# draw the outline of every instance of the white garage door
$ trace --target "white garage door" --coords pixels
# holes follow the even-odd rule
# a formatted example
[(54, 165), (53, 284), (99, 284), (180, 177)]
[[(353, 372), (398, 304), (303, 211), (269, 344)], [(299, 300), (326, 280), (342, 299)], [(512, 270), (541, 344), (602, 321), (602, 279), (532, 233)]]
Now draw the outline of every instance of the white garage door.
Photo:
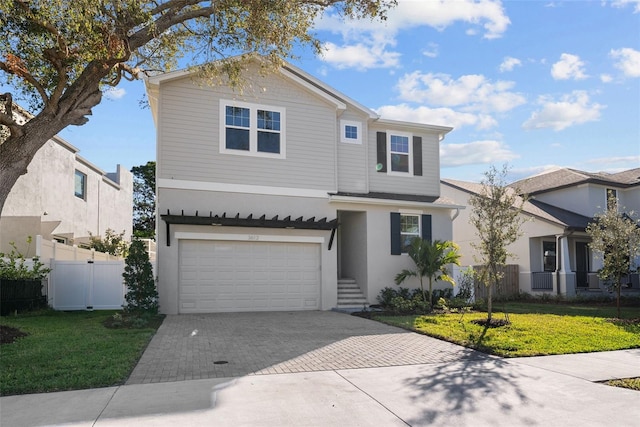
[(255, 311), (315, 310), (319, 308), (320, 292), (320, 244), (310, 243), (181, 240), (180, 245), (180, 262), (179, 311), (184, 313)]

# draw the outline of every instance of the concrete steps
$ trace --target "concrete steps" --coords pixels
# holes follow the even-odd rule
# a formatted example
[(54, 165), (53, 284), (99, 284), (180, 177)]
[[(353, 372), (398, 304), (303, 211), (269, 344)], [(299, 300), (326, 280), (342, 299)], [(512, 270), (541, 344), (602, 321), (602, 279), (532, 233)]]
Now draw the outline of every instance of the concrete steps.
[(369, 305), (359, 286), (354, 279), (338, 279), (337, 300), (337, 308), (339, 309), (356, 308), (361, 309)]

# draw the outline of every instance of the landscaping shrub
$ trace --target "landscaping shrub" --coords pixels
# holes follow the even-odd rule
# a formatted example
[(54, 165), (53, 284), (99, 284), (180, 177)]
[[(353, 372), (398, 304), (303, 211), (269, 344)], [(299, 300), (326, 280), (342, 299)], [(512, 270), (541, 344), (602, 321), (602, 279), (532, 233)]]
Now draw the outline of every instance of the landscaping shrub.
[(158, 311), (158, 295), (151, 265), (148, 254), (145, 249), (143, 242), (139, 240), (134, 240), (131, 245), (125, 263), (126, 263), (123, 277), (128, 290), (125, 296), (126, 303), (125, 312), (132, 315), (141, 316), (144, 314), (149, 315), (155, 315)]

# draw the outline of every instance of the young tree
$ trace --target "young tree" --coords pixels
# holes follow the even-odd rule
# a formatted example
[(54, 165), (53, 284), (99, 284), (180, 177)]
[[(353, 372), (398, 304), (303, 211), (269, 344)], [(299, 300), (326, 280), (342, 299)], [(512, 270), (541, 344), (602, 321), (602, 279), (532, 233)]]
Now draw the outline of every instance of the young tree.
[[(436, 240), (432, 242), (418, 237), (411, 240), (411, 244), (408, 251), (409, 257), (413, 260), (416, 270), (410, 270), (406, 269), (396, 275), (395, 281), (398, 286), (405, 281), (408, 277), (419, 277), (421, 290), (423, 295), (423, 300), (428, 303), (430, 310), (432, 307), (432, 286), (434, 281), (442, 280), (450, 283), (454, 286), (454, 281), (449, 272), (448, 265), (452, 264), (459, 265), (460, 254), (458, 253), (459, 248), (454, 242)], [(423, 277), (427, 277), (429, 285), (428, 300), (423, 285)]]
[[(620, 318), (620, 296), (622, 284), (622, 277), (631, 273), (635, 268), (634, 261), (636, 257), (640, 255), (640, 224), (634, 218), (634, 212), (624, 213), (618, 213), (618, 204), (615, 196), (609, 195), (607, 204), (608, 208), (594, 217), (595, 221), (589, 224), (586, 230), (591, 238), (589, 246), (603, 261), (603, 266), (598, 272), (598, 276), (601, 280), (609, 282), (612, 288), (616, 290), (617, 317)], [(620, 209), (624, 212), (624, 208)]]
[(155, 198), (155, 171), (156, 165), (155, 161), (149, 161), (144, 165), (134, 166), (131, 171), (133, 174), (133, 226), (134, 236), (140, 238), (155, 238), (155, 211), (156, 207)]
[[(92, 108), (101, 102), (103, 87), (116, 87), (123, 78), (133, 80), (150, 71), (170, 71), (183, 56), (193, 58), (192, 65), (220, 60), (216, 65), (201, 68), (212, 78), (225, 74), (232, 83), (238, 82), (243, 61), (230, 60), (229, 55), (239, 55), (245, 59), (257, 54), (264, 56), (264, 69), (274, 69), (282, 63), (282, 58), (291, 57), (296, 44), (311, 45), (317, 53), (321, 51), (321, 44), (310, 32), (316, 19), (326, 10), (330, 9), (346, 18), (385, 18), (386, 11), (395, 4), (395, 0), (209, 0), (0, 0), (0, 84), (14, 87), (15, 93), (0, 94), (0, 214), (9, 193), (18, 178), (25, 173), (36, 152), (52, 137), (68, 126), (86, 124)], [(38, 113), (24, 122), (13, 114), (14, 95), (29, 102), (31, 110)]]
[(506, 164), (500, 172), (493, 166), (484, 174), (484, 178), (481, 182), (482, 186), (481, 192), (470, 197), (469, 203), (472, 207), (470, 221), (475, 227), (478, 241), (471, 244), (480, 253), (476, 260), (482, 264), (481, 274), (479, 278), (487, 288), (487, 309), (488, 313), (487, 322), (491, 324), (492, 314), (492, 290), (502, 278), (502, 269), (506, 264), (509, 254), (507, 247), (518, 239), (522, 234), (520, 227), (526, 221), (520, 214), (527, 197), (518, 195), (518, 190), (507, 186), (506, 177), (508, 169)]
[(159, 306), (158, 303), (158, 295), (155, 282), (153, 276), (153, 272), (149, 257), (144, 245), (140, 240), (134, 240), (130, 246), (129, 253), (125, 261), (125, 269), (123, 276), (127, 291), (125, 298), (126, 303), (125, 310), (130, 313), (138, 315), (145, 314), (157, 314)]
[(113, 229), (106, 229), (104, 237), (90, 235), (89, 247), (99, 252), (107, 253), (118, 257), (126, 256), (129, 246), (128, 242), (124, 241), (124, 231), (117, 235)]

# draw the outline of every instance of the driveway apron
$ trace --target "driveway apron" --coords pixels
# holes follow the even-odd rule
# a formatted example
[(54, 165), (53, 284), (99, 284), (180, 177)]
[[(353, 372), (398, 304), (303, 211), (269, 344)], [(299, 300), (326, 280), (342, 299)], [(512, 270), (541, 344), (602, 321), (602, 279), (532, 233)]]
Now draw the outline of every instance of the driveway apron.
[(177, 315), (167, 316), (129, 378), (127, 384), (155, 383), (199, 379), (236, 377), (240, 376), (380, 367), (438, 363), (485, 358), (484, 354), (453, 344), (370, 320), (342, 313), (323, 311), (298, 312), (232, 313)]

